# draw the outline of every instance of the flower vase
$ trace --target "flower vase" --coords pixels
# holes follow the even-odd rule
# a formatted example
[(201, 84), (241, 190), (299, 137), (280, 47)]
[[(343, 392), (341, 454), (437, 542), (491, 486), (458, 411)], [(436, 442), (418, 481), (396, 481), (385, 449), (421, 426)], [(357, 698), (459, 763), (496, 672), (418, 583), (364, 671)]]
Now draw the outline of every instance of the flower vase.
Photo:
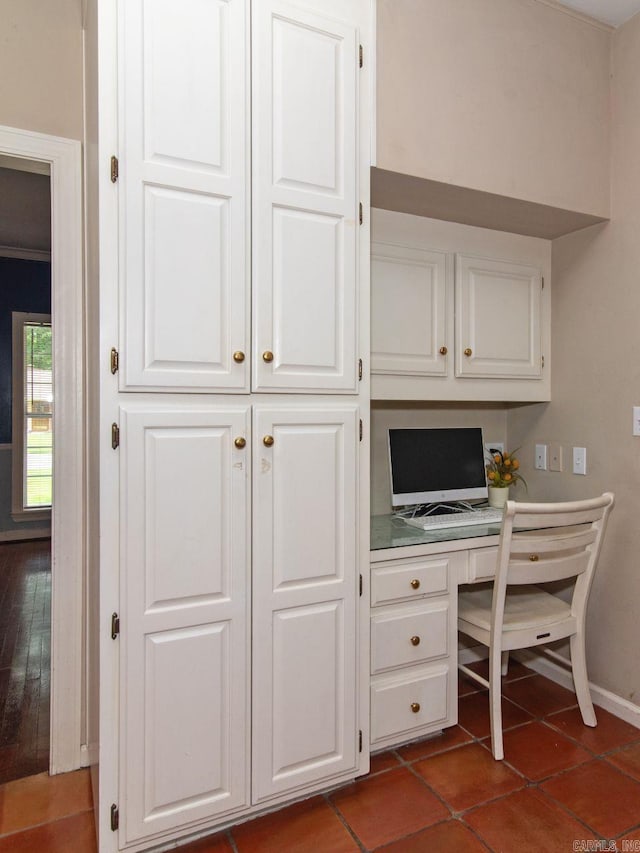
[(509, 487), (497, 487), (489, 486), (488, 491), (488, 501), (489, 505), (495, 508), (503, 509), (509, 496)]

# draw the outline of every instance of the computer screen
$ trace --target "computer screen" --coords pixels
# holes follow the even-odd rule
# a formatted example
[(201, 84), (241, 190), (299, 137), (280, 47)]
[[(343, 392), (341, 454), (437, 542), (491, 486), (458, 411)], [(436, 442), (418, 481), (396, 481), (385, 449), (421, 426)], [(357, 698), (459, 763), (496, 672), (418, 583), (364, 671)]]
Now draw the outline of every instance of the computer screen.
[(483, 437), (481, 428), (410, 428), (410, 429), (389, 429), (389, 455), (391, 472), (392, 506), (484, 498), (488, 496), (486, 480)]

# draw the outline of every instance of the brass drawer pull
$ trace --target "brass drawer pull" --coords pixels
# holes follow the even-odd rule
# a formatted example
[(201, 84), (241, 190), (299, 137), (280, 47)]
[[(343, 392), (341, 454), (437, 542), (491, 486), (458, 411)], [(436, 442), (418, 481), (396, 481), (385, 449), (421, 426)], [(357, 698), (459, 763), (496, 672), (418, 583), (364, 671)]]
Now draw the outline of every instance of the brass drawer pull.
[(413, 646), (418, 646), (420, 643), (420, 637), (416, 635), (415, 635), (411, 637), (410, 641)]
[(274, 356), (273, 352), (266, 350), (268, 351), (263, 352), (262, 358), (265, 363), (269, 363), (273, 362), (274, 358)]
[(234, 362), (239, 363), (237, 364), (244, 362), (245, 358), (245, 356), (244, 352), (240, 351), (235, 351), (233, 354), (233, 358)]
[(539, 555), (537, 554), (532, 554), (528, 557), (531, 562), (535, 562), (539, 561)]
[(420, 585), (420, 580), (418, 579), (412, 579), (410, 582), (411, 587), (415, 590), (419, 589)]
[(448, 352), (448, 348), (446, 346), (442, 346), (439, 350), (440, 354), (444, 356), (445, 354), (446, 356)]
[(238, 437), (234, 440), (234, 444), (237, 449), (243, 449), (246, 445), (246, 439), (243, 437)]
[(467, 348), (464, 350), (464, 354), (466, 357), (470, 357), (472, 354), (472, 350), (471, 348)]
[(263, 443), (266, 447), (270, 447), (274, 445), (274, 440), (273, 436), (269, 435), (265, 435), (263, 439)]
[(416, 702), (412, 702), (410, 708), (411, 706), (411, 711), (414, 713), (418, 713), (420, 710), (420, 704)]

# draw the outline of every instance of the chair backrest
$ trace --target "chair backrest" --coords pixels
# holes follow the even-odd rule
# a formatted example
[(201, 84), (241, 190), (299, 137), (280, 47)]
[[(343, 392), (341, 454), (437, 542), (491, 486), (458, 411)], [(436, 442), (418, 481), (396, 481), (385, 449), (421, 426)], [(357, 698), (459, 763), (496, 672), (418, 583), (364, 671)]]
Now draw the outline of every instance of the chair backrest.
[(507, 586), (521, 584), (538, 584), (576, 577), (572, 603), (573, 616), (583, 618), (608, 516), (614, 501), (613, 493), (605, 493), (600, 497), (586, 500), (556, 503), (533, 503), (507, 501), (500, 539), (494, 587), (494, 609), (503, 610)]

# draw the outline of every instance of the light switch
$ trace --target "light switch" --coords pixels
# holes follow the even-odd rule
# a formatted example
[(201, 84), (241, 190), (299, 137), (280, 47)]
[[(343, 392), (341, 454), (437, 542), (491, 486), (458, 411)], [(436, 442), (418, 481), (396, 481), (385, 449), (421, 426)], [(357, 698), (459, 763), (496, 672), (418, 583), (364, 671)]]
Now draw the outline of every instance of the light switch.
[(534, 463), (537, 470), (547, 470), (547, 445), (543, 444), (536, 444), (535, 447), (535, 459)]
[(573, 447), (573, 473), (575, 474), (586, 475), (587, 472), (586, 447)]
[(549, 443), (549, 470), (559, 472), (563, 471), (563, 463), (562, 446), (557, 443)]

